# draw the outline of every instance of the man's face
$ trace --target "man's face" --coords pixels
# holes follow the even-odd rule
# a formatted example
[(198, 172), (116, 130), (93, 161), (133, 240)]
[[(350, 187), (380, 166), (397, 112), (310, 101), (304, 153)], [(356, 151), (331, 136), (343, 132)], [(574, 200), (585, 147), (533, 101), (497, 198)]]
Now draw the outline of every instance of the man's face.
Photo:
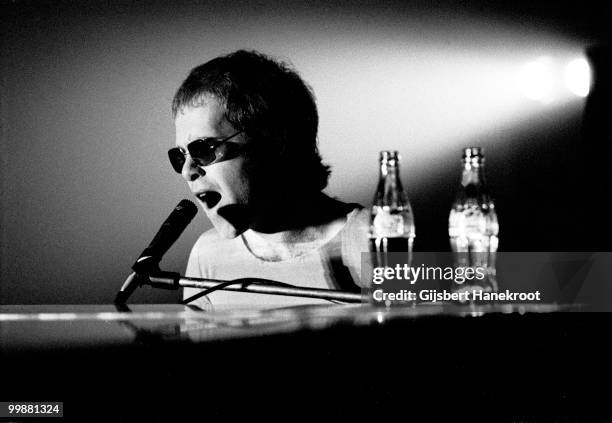
[[(245, 170), (245, 158), (243, 154), (238, 154), (206, 166), (197, 166), (189, 155), (186, 155), (182, 171), (182, 176), (187, 182), (190, 189), (196, 196), (199, 202), (214, 226), (221, 235), (227, 238), (233, 238), (239, 235), (247, 229), (249, 224), (249, 206), (251, 191), (251, 185)], [(180, 110), (175, 118), (176, 134), (176, 145), (185, 152), (189, 143), (197, 139), (201, 139), (210, 137), (220, 139), (228, 137), (238, 132), (224, 117), (225, 109), (216, 98), (207, 95), (198, 107), (186, 107)], [(243, 133), (227, 141), (245, 145), (247, 141)]]

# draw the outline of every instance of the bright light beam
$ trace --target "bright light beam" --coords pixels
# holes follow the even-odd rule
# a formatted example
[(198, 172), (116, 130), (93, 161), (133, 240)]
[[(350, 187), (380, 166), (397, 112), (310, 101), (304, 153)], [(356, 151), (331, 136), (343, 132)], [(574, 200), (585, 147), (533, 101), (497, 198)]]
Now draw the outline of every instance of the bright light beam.
[(569, 90), (578, 97), (587, 97), (590, 91), (591, 83), (591, 70), (588, 61), (584, 58), (578, 58), (571, 61), (565, 68), (565, 82)]
[(539, 101), (543, 103), (549, 103), (553, 101), (555, 97), (554, 88), (554, 80), (555, 82), (552, 59), (546, 57), (542, 57), (523, 66), (519, 72), (518, 77), (518, 86), (525, 96), (531, 99)]

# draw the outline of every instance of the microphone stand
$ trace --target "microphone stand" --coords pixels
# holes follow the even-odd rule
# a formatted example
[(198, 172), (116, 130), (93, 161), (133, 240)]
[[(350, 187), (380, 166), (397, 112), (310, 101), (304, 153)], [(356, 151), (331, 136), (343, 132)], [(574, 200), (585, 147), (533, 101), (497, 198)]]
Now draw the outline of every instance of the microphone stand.
[(362, 303), (366, 298), (358, 293), (325, 289), (291, 286), (275, 281), (257, 278), (241, 278), (230, 281), (215, 279), (184, 277), (177, 273), (158, 270), (145, 274), (135, 272), (129, 275), (115, 298), (115, 304), (125, 304), (129, 297), (137, 287), (145, 285), (157, 288), (176, 290), (180, 288), (188, 287), (202, 289), (211, 289), (223, 284), (227, 285), (219, 288), (221, 290), (273, 295), (311, 298), (352, 303)]

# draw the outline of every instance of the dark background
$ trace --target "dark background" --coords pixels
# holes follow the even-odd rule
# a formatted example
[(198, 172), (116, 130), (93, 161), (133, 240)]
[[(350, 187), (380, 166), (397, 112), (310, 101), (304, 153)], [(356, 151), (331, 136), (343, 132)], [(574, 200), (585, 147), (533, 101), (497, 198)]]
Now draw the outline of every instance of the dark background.
[[(487, 155), (487, 177), (499, 211), (501, 251), (606, 251), (608, 237), (606, 200), (609, 193), (610, 97), (609, 76), (610, 6), (596, 2), (511, 1), (411, 2), (205, 2), (1, 1), (0, 90), (0, 303), (109, 303), (131, 265), (179, 199), (189, 196), (188, 190), (168, 166), (165, 152), (173, 143), (173, 125), (168, 108), (174, 91), (192, 66), (239, 48), (252, 48), (291, 61), (315, 90), (320, 112), (320, 149), (334, 171), (328, 190), (332, 196), (369, 205), (375, 188), (378, 150), (396, 148), (402, 153), (402, 176), (416, 216), (417, 236), (415, 248), (421, 251), (448, 250), (447, 214), (459, 181), (460, 148), (469, 145), (484, 145)], [(506, 120), (497, 93), (490, 91), (491, 104), (485, 103), (488, 79), (498, 62), (510, 67), (542, 55), (570, 55), (589, 50), (595, 69), (595, 84), (588, 100), (567, 98), (549, 106), (513, 98)], [(183, 271), (190, 247), (200, 233), (210, 226), (201, 213), (162, 262), (168, 270)], [(175, 293), (140, 290), (133, 301), (170, 302), (177, 298)], [(477, 92), (470, 89), (482, 77), (484, 89)]]

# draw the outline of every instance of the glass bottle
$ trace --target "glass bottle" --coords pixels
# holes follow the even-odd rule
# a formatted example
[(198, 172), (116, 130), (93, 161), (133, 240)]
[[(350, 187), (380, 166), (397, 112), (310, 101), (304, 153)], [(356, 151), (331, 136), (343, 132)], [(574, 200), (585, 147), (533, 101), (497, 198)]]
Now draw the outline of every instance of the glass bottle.
[(450, 212), (449, 221), (449, 237), (456, 267), (470, 268), (474, 269), (472, 275), (481, 276), (470, 279), (462, 278), (457, 278), (453, 286), (455, 291), (472, 290), (497, 291), (498, 287), (496, 278), (495, 261), (498, 244), (498, 237), (499, 227), (494, 202), (487, 187), (485, 179), (485, 160), (483, 148), (477, 147), (470, 147), (463, 150), (461, 184)]
[(397, 151), (380, 151), (380, 177), (371, 212), (371, 221), (369, 234), (370, 244), (370, 251), (378, 253), (399, 252), (407, 252), (410, 258), (415, 232), (414, 219), (412, 211), (407, 195), (402, 186), (399, 170), (400, 157)]

